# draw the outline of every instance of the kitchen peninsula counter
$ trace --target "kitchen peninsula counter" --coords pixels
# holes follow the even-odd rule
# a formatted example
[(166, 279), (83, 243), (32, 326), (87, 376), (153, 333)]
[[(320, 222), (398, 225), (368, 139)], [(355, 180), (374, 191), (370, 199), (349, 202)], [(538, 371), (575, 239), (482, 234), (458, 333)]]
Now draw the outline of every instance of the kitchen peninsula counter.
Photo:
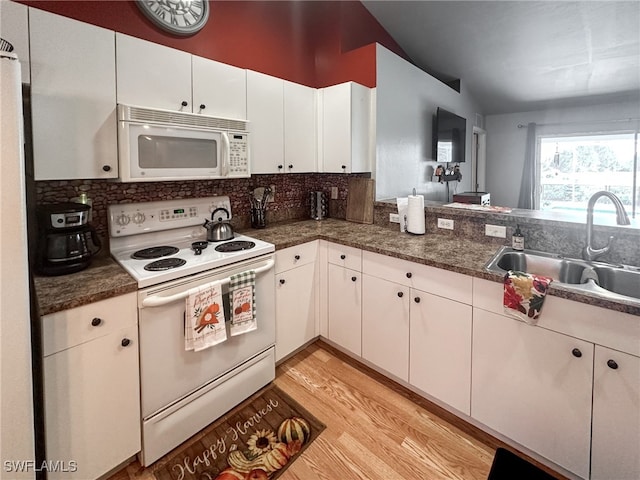
[[(485, 270), (484, 266), (495, 253), (498, 247), (495, 243), (487, 243), (472, 240), (465, 236), (443, 235), (439, 234), (413, 235), (390, 228), (376, 225), (354, 223), (336, 219), (326, 219), (321, 221), (309, 220), (293, 221), (269, 226), (264, 229), (250, 229), (238, 232), (274, 244), (277, 250), (320, 239), (463, 274), (498, 282), (502, 281), (502, 276)], [(116, 262), (109, 258), (96, 259), (88, 269), (78, 273), (57, 277), (35, 277), (35, 284), (42, 315), (74, 307), (137, 290), (137, 283)], [(629, 302), (608, 300), (593, 295), (572, 292), (552, 284), (548, 294), (575, 301), (640, 316), (640, 305)]]

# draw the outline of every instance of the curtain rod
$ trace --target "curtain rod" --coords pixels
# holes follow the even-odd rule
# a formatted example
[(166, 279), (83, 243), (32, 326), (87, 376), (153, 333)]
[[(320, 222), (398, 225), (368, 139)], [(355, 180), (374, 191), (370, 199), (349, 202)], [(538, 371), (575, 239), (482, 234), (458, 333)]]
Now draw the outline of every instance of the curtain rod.
[[(597, 124), (616, 123), (627, 122), (640, 121), (640, 118), (627, 118), (623, 119), (601, 120), (588, 121), (576, 122), (566, 122), (546, 123), (542, 123), (530, 122), (536, 124), (536, 126), (548, 126), (571, 125), (576, 125)], [(517, 124), (517, 128), (527, 128), (528, 124)]]

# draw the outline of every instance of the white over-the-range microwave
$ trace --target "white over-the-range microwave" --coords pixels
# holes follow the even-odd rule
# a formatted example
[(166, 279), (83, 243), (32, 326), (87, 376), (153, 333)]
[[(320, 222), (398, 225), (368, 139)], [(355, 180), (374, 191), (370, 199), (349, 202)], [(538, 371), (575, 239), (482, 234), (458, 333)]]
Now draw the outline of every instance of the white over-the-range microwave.
[(248, 130), (248, 122), (242, 120), (226, 119), (196, 114), (118, 104), (118, 140), (119, 174), (120, 180), (126, 182), (163, 181), (207, 179), (235, 178), (250, 177)]

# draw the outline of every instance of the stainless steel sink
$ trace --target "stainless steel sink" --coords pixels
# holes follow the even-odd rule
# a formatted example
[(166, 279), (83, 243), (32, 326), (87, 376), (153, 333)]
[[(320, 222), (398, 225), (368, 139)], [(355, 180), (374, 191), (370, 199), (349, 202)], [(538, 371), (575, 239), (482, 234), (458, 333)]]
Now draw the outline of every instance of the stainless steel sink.
[(635, 303), (640, 302), (640, 268), (621, 265), (613, 265), (600, 262), (591, 262), (533, 250), (515, 251), (511, 247), (500, 247), (485, 267), (489, 271), (503, 274), (510, 270), (515, 270), (533, 274), (551, 277), (555, 283), (571, 291), (592, 293), (608, 299), (631, 301)]
[(629, 267), (625, 268), (614, 268), (606, 266), (594, 266), (593, 270), (597, 276), (597, 284), (602, 288), (609, 291), (622, 295), (635, 298), (640, 300), (640, 271)]

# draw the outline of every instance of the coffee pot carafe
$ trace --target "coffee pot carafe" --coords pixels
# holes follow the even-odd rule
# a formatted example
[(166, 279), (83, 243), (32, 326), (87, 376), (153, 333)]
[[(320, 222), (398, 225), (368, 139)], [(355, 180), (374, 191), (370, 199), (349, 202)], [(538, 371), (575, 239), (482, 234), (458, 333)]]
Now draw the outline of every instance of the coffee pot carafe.
[(73, 273), (85, 269), (90, 265), (92, 257), (101, 250), (101, 242), (94, 227), (88, 224), (90, 206), (85, 204), (73, 203), (44, 205), (37, 208), (38, 234), (36, 261), (36, 270), (39, 274), (52, 276)]

